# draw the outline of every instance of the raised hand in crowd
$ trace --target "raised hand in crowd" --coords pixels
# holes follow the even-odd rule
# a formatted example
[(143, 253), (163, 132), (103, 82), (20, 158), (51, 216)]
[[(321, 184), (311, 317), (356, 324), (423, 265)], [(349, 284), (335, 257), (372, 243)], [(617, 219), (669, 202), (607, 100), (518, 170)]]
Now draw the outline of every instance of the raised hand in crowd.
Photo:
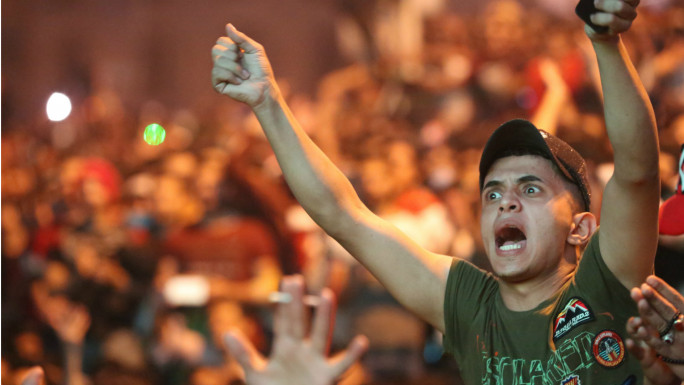
[(304, 279), (300, 276), (290, 276), (283, 279), (281, 288), (285, 299), (277, 305), (274, 322), (274, 340), (269, 359), (263, 357), (241, 332), (229, 332), (225, 337), (225, 342), (230, 352), (244, 369), (247, 385), (276, 385), (297, 384), (326, 385), (331, 384), (353, 364), (358, 360), (368, 347), (368, 342), (365, 336), (358, 336), (354, 338), (347, 349), (328, 358), (329, 342), (332, 331), (335, 308), (335, 298), (330, 289), (324, 289), (315, 308), (310, 330), (308, 330), (307, 310), (304, 302)]
[(673, 288), (661, 279), (655, 276), (649, 276), (641, 286), (632, 289), (631, 296), (637, 304), (640, 316), (630, 318), (627, 324), (627, 330), (631, 337), (626, 342), (627, 347), (640, 361), (643, 367), (646, 378), (656, 385), (662, 385), (679, 384), (684, 378), (684, 314), (684, 298)]
[(591, 15), (591, 19), (594, 24), (607, 28), (607, 32), (598, 32), (592, 28), (589, 24), (585, 24), (585, 31), (591, 40), (605, 40), (614, 39), (617, 35), (630, 29), (633, 21), (637, 16), (637, 7), (640, 0), (617, 1), (619, 0), (599, 0), (595, 2), (597, 12)]
[(226, 26), (227, 35), (218, 39), (217, 43), (212, 50), (212, 55), (215, 63), (212, 72), (212, 83), (215, 89), (220, 93), (247, 104), (254, 109), (277, 89), (272, 69), (261, 45), (245, 36), (234, 28), (231, 23)]
[(32, 291), (34, 302), (38, 310), (45, 321), (55, 332), (63, 345), (65, 353), (65, 383), (69, 385), (80, 385), (86, 382), (85, 376), (82, 371), (83, 353), (83, 343), (91, 323), (91, 316), (87, 308), (83, 305), (72, 301), (62, 295), (52, 295), (48, 294), (44, 285), (35, 284)]

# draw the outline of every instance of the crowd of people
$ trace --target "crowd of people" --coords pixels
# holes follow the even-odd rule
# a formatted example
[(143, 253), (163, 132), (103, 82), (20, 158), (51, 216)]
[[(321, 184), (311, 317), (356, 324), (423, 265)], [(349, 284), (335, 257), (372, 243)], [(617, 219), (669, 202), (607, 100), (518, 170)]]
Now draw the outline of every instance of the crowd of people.
[[(273, 341), (272, 297), (283, 274), (302, 273), (309, 293), (318, 294), (328, 286), (340, 302), (331, 348), (344, 348), (356, 333), (368, 336), (369, 350), (340, 383), (455, 383), (459, 371), (450, 359), (444, 359), (441, 333), (403, 308), (369, 272), (309, 218), (284, 182), (281, 169), (252, 112), (242, 104), (217, 98), (215, 113), (201, 117), (189, 111), (169, 111), (153, 101), (137, 111), (126, 111), (115, 95), (102, 93), (92, 95), (67, 122), (53, 124), (51, 137), (39, 137), (20, 127), (2, 127), (2, 376), (8, 384), (33, 365), (43, 366), (47, 383), (231, 384), (241, 382), (242, 370), (221, 339), (227, 330), (238, 329), (260, 352), (267, 352)], [(374, 34), (368, 39), (369, 55), (322, 78), (316, 96), (288, 92), (285, 81), (280, 85), (293, 112), (305, 130), (352, 182), (366, 206), (398, 227), (428, 251), (461, 257), (486, 270), (490, 269), (480, 234), (480, 186), (478, 164), (484, 143), (498, 124), (513, 117), (526, 117), (540, 127), (565, 139), (586, 157), (592, 178), (592, 212), (599, 213), (601, 191), (612, 169), (611, 147), (604, 129), (602, 99), (594, 56), (577, 19), (565, 19), (506, 0), (492, 2), (475, 21), (447, 11), (425, 15), (419, 55), (407, 59)], [(667, 12), (642, 10), (629, 33), (622, 36), (654, 105), (659, 132), (662, 199), (675, 193), (680, 146), (684, 139), (684, 7), (675, 3)], [(680, 237), (660, 238), (655, 272), (678, 290), (684, 290), (684, 246)], [(167, 140), (158, 147), (142, 141), (142, 127), (155, 121), (167, 128)]]

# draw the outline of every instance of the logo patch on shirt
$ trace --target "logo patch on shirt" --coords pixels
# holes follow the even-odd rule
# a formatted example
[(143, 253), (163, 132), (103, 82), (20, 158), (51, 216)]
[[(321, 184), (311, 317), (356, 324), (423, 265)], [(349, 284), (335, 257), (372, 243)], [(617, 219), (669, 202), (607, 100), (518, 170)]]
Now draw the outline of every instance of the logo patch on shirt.
[(556, 316), (554, 324), (553, 337), (554, 342), (556, 341), (571, 331), (571, 330), (580, 325), (595, 320), (593, 313), (585, 301), (578, 297), (573, 297), (568, 302), (560, 313)]
[(623, 362), (625, 355), (625, 348), (621, 337), (614, 330), (603, 330), (596, 335), (592, 344), (594, 357), (599, 364), (604, 367), (611, 368), (616, 367)]
[(562, 381), (560, 385), (581, 385), (579, 378), (579, 376), (575, 375), (573, 375), (569, 377)]

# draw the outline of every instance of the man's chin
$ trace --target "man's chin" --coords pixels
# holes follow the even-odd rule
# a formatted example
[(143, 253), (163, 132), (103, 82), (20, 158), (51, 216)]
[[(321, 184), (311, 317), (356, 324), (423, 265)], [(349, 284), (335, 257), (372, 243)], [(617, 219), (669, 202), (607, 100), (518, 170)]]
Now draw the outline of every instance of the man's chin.
[(521, 283), (527, 280), (527, 276), (524, 272), (516, 270), (504, 269), (498, 269), (494, 268), (493, 271), (494, 275), (501, 281), (511, 284)]

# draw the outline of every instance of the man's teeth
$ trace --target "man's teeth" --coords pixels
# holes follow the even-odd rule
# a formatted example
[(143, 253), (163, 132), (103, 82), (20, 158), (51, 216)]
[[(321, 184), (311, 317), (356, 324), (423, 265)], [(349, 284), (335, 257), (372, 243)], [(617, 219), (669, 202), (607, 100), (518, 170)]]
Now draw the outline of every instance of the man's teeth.
[(522, 248), (522, 243), (511, 243), (513, 244), (508, 244), (500, 246), (500, 250), (506, 251), (518, 249)]

